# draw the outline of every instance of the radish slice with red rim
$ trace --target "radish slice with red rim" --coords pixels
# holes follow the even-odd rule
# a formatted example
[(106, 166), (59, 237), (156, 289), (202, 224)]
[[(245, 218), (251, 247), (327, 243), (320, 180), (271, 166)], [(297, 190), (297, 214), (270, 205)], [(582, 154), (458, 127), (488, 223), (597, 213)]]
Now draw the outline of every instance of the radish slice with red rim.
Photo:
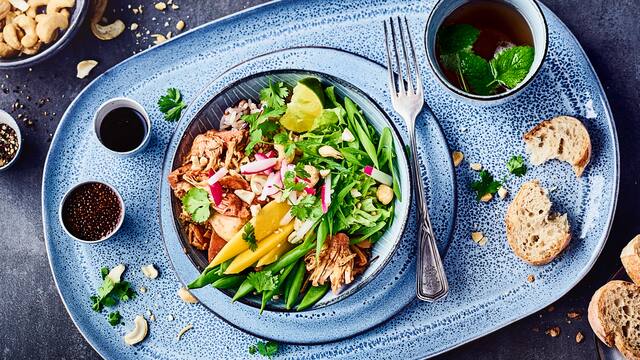
[(378, 182), (384, 184), (388, 186), (392, 186), (393, 178), (389, 175), (371, 166), (366, 166), (364, 167), (363, 172)]
[(277, 163), (278, 159), (276, 158), (265, 158), (267, 159), (257, 160), (240, 166), (241, 173), (246, 174), (254, 174), (262, 172), (268, 170), (272, 169)]

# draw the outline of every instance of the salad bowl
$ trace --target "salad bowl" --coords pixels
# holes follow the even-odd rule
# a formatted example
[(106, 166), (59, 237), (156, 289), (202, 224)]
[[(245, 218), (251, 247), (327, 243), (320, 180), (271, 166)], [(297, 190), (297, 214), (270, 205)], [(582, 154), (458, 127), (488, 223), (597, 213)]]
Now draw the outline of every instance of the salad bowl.
[[(404, 145), (394, 125), (382, 109), (364, 92), (348, 82), (328, 74), (303, 70), (278, 70), (251, 74), (228, 85), (219, 92), (210, 93), (206, 90), (189, 106), (194, 108), (180, 121), (189, 123), (180, 135), (176, 150), (166, 155), (171, 157), (165, 161), (165, 166), (170, 165), (170, 169), (164, 169), (163, 174), (179, 168), (187, 155), (196, 136), (210, 129), (219, 129), (221, 119), (228, 108), (245, 99), (258, 100), (261, 89), (269, 86), (270, 82), (282, 82), (291, 88), (301, 79), (314, 78), (319, 79), (323, 87), (334, 86), (337, 99), (350, 98), (361, 109), (367, 121), (380, 133), (385, 128), (390, 128), (396, 153), (396, 159), (401, 197), (394, 199), (394, 210), (391, 225), (385, 228), (381, 237), (373, 244), (370, 263), (362, 275), (356, 276), (353, 282), (347, 285), (337, 293), (330, 292), (309, 309), (315, 310), (338, 302), (348, 297), (364, 287), (387, 265), (397, 248), (407, 221), (411, 199), (409, 169), (405, 152), (397, 149), (404, 149)], [(207, 268), (208, 262), (205, 253), (196, 249), (189, 244), (188, 235), (179, 220), (183, 208), (180, 200), (173, 195), (171, 202), (173, 221), (172, 229), (164, 229), (165, 242), (179, 242), (192, 265), (199, 272)], [(228, 298), (230, 302), (234, 292), (229, 290), (219, 290), (212, 287), (192, 291), (196, 297), (215, 292), (223, 292)], [(259, 296), (247, 296), (238, 301), (258, 309), (262, 306)], [(281, 300), (266, 305), (266, 310), (275, 311), (288, 311)], [(178, 271), (181, 281), (186, 284), (194, 280), (193, 276)], [(170, 253), (173, 262), (182, 260)]]

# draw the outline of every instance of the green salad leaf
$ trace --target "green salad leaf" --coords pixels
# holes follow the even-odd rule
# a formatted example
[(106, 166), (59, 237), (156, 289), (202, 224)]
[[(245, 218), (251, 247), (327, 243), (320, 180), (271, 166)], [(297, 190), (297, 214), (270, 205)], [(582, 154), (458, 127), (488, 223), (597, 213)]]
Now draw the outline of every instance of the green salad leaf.
[(203, 189), (194, 187), (194, 188), (189, 189), (185, 196), (182, 198), (182, 202), (184, 210), (191, 215), (193, 221), (198, 223), (202, 223), (208, 219), (210, 215), (210, 206), (209, 195), (207, 191)]

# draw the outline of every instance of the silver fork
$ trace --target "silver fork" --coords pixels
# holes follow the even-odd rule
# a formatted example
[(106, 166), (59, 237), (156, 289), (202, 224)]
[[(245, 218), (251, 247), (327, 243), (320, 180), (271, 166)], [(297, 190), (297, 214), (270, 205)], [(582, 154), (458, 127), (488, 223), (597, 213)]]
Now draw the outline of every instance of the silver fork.
[[(417, 296), (420, 300), (432, 302), (446, 296), (448, 292), (448, 284), (436, 243), (428, 212), (421, 176), (419, 155), (417, 149), (415, 128), (416, 118), (424, 106), (423, 86), (414, 47), (406, 17), (402, 20), (397, 16), (399, 38), (405, 67), (404, 74), (401, 64), (401, 57), (398, 50), (396, 35), (396, 28), (393, 17), (384, 21), (385, 44), (387, 56), (389, 79), (389, 90), (391, 95), (393, 108), (406, 122), (410, 138), (412, 163), (413, 186), (419, 208), (418, 247), (417, 268)], [(392, 53), (394, 53), (397, 76), (394, 72), (392, 63)], [(415, 82), (412, 76), (412, 67), (409, 61), (411, 58), (415, 73)]]

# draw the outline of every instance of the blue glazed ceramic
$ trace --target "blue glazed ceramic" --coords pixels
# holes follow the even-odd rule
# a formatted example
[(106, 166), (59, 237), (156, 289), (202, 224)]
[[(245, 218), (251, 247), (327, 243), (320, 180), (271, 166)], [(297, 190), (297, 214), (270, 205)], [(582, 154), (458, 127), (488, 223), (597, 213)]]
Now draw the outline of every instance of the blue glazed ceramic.
[[(438, 119), (450, 150), (461, 150), (467, 159), (455, 172), (455, 197), (447, 193), (449, 154), (441, 154), (437, 126), (428, 118), (422, 119), (427, 128), (420, 131), (421, 153), (427, 165), (423, 176), (430, 187), (431, 216), (441, 222), (435, 227), (442, 246), (447, 247), (444, 262), (451, 288), (446, 300), (431, 304), (403, 299), (415, 287), (413, 245), (400, 245), (390, 263), (364, 288), (334, 306), (324, 307), (325, 315), (354, 300), (353, 308), (368, 308), (373, 319), (385, 318), (396, 298), (409, 303), (396, 315), (367, 332), (326, 344), (313, 346), (283, 345), (278, 358), (408, 359), (432, 356), (484, 335), (543, 308), (565, 294), (588, 272), (605, 244), (617, 199), (619, 168), (618, 146), (613, 121), (602, 87), (582, 49), (566, 27), (547, 9), (542, 7), (549, 26), (549, 52), (539, 74), (514, 100), (492, 107), (475, 107), (449, 96), (429, 70), (423, 44), (417, 44), (425, 85), (425, 98)], [(204, 87), (234, 65), (280, 49), (298, 46), (319, 46), (341, 48), (379, 63), (385, 62), (382, 21), (391, 15), (408, 15), (414, 37), (423, 32), (434, 1), (384, 0), (312, 0), (277, 2), (249, 10), (196, 29), (130, 59), (101, 75), (78, 96), (65, 113), (52, 143), (43, 178), (43, 219), (47, 250), (54, 278), (69, 314), (89, 343), (104, 357), (116, 359), (180, 359), (209, 358), (247, 359), (247, 348), (258, 339), (225, 322), (203, 306), (184, 303), (174, 294), (181, 285), (163, 245), (159, 215), (161, 170), (165, 152), (177, 124), (165, 122), (154, 104), (170, 85), (180, 88), (187, 100), (195, 99)], [(531, 267), (516, 258), (507, 245), (502, 220), (508, 201), (477, 202), (467, 184), (478, 176), (469, 169), (468, 162), (480, 162), (498, 177), (506, 174), (505, 162), (513, 155), (525, 153), (521, 135), (540, 120), (561, 114), (575, 115), (584, 122), (592, 138), (593, 158), (582, 177), (577, 179), (568, 164), (552, 162), (530, 169), (524, 178), (510, 179), (506, 186), (514, 193), (522, 182), (538, 177), (549, 189), (557, 210), (568, 212), (575, 238), (558, 259), (543, 267)], [(90, 178), (107, 182), (119, 189), (128, 209), (122, 229), (109, 241), (89, 246), (66, 237), (57, 220), (57, 207), (68, 186)], [(123, 158), (107, 153), (92, 135), (91, 117), (101, 103), (115, 96), (129, 96), (145, 106), (154, 126), (149, 145), (137, 157)], [(118, 308), (128, 325), (113, 328), (106, 321), (106, 313), (92, 313), (88, 298), (101, 283), (99, 267), (127, 263), (126, 280), (150, 290)], [(154, 312), (147, 339), (135, 347), (127, 347), (122, 339), (134, 316), (148, 311)], [(332, 322), (315, 331), (319, 340), (326, 332), (348, 335), (350, 327), (361, 326), (362, 319)], [(138, 266), (153, 262), (161, 271), (157, 280), (143, 278)], [(482, 248), (470, 240), (470, 231), (482, 230), (489, 240)], [(393, 294), (370, 307), (369, 289)], [(389, 98), (373, 98), (395, 122)], [(176, 342), (178, 330), (189, 323), (195, 327)], [(315, 70), (349, 80), (349, 76), (324, 69)], [(297, 68), (294, 48), (286, 68)], [(393, 270), (401, 274), (391, 282), (382, 282)], [(295, 329), (302, 334), (315, 332), (309, 325)], [(359, 73), (357, 68), (339, 67), (338, 71)], [(533, 284), (525, 281), (529, 273), (537, 278)], [(384, 94), (387, 84), (376, 84)]]
[[(349, 68), (365, 69), (371, 66), (374, 76), (368, 77), (366, 82), (358, 81), (368, 89), (379, 81), (384, 80), (385, 72), (376, 63), (364, 64), (364, 60), (348, 54), (326, 49), (301, 49), (274, 53), (244, 63), (230, 70), (204, 89), (183, 115), (167, 150), (162, 177), (160, 208), (171, 207), (171, 216), (166, 217), (167, 211), (161, 211), (161, 224), (168, 252), (180, 279), (186, 284), (191, 283), (208, 264), (205, 253), (190, 246), (184, 230), (177, 220), (182, 210), (181, 202), (173, 196), (167, 181), (169, 173), (182, 165), (182, 161), (190, 151), (194, 138), (205, 130), (218, 129), (224, 110), (246, 98), (259, 103), (259, 92), (271, 82), (282, 81), (291, 88), (301, 79), (309, 77), (320, 79), (324, 86), (334, 86), (339, 100), (347, 96), (361, 108), (367, 120), (380, 132), (385, 128), (391, 128), (395, 142), (402, 199), (394, 199), (395, 212), (392, 224), (372, 249), (371, 259), (375, 259), (366, 270), (338, 294), (329, 293), (310, 309), (318, 309), (346, 298), (364, 286), (376, 276), (391, 259), (399, 244), (408, 216), (411, 196), (408, 166), (403, 144), (398, 135), (394, 125), (365, 92), (342, 79), (318, 72), (282, 69), (288, 62), (282, 60), (295, 55), (298, 69), (327, 69), (339, 62), (343, 65), (350, 64)], [(237, 316), (234, 307), (242, 307), (241, 303), (231, 305), (230, 292), (222, 292), (210, 287), (193, 291), (203, 304), (233, 324)], [(261, 316), (259, 321), (254, 317), (249, 318), (249, 325), (264, 321), (267, 326), (283, 320), (270, 314)], [(241, 302), (260, 310), (261, 304), (260, 296), (242, 298)], [(287, 311), (282, 301), (272, 301), (265, 309), (275, 311)], [(441, 137), (441, 153), (447, 154), (445, 142)], [(280, 331), (274, 330), (271, 335), (263, 335), (275, 339)], [(189, 261), (196, 271), (183, 271), (184, 267), (189, 268)], [(357, 81), (361, 77), (351, 76)], [(313, 341), (315, 336), (306, 341)]]

